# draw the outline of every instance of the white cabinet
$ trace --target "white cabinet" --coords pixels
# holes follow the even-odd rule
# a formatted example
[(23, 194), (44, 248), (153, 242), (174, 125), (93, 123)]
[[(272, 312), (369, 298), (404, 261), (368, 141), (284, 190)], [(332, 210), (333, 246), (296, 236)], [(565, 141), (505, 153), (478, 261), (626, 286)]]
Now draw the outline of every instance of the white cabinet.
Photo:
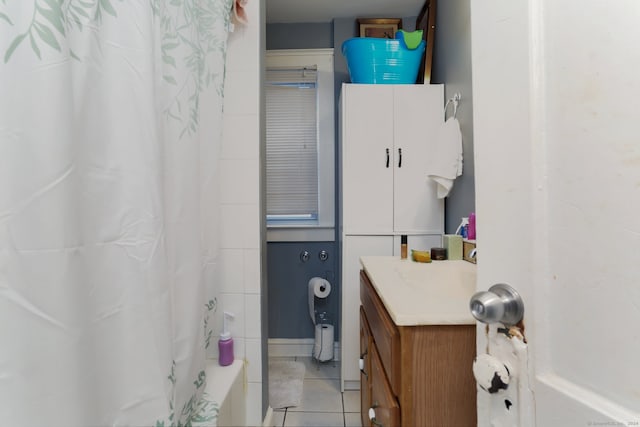
[(359, 358), (359, 308), (360, 304), (359, 289), (359, 276), (361, 268), (359, 258), (362, 256), (391, 255), (393, 250), (393, 236), (347, 236), (342, 243), (342, 285), (341, 348), (341, 376), (343, 389), (358, 389), (360, 385)]
[(441, 233), (443, 226), (443, 201), (436, 200), (436, 188), (434, 183), (427, 178), (425, 163), (431, 151), (430, 143), (434, 136), (434, 132), (443, 120), (443, 85), (365, 85), (345, 84), (342, 91), (341, 104), (342, 223), (343, 231), (348, 234), (364, 234), (385, 233), (390, 234)]
[(430, 144), (437, 128), (443, 121), (444, 89), (442, 85), (377, 85), (343, 84), (341, 98), (340, 227), (342, 271), (341, 350), (342, 388), (359, 388), (360, 376), (358, 364), (359, 356), (359, 285), (360, 257), (370, 255), (399, 255), (401, 234), (408, 235), (408, 249), (427, 249), (440, 245), (444, 226), (444, 202), (436, 198), (435, 184), (429, 180), (424, 166), (431, 150)]

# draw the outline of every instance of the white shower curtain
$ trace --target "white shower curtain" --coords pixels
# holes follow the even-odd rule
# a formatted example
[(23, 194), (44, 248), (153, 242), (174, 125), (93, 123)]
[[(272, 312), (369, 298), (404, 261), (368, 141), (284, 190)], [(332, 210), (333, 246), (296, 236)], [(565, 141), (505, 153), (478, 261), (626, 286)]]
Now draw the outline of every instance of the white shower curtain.
[(216, 300), (214, 279), (217, 254), (217, 160), (221, 135), (224, 65), (231, 0), (0, 0), (0, 426), (182, 426), (194, 422), (206, 379), (204, 372), (205, 350), (210, 342)]

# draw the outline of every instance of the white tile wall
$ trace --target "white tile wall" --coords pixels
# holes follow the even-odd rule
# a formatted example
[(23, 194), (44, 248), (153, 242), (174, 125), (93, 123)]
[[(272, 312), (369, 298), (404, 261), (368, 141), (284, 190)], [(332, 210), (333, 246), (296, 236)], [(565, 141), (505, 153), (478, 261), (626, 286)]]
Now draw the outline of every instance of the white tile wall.
[(261, 339), (246, 339), (247, 369), (247, 380), (250, 382), (261, 382), (262, 378), (262, 369), (261, 346)]
[(262, 394), (262, 382), (249, 382), (247, 392), (247, 426), (261, 426), (263, 421), (262, 416), (261, 404)]
[(219, 266), (221, 287), (220, 288), (220, 293), (239, 293), (244, 285), (244, 264), (244, 251), (241, 249), (229, 249), (222, 249), (220, 252)]
[(245, 310), (246, 314), (245, 335), (248, 338), (261, 338), (260, 302), (260, 295), (254, 294), (245, 294)]
[(248, 12), (250, 16), (250, 25), (246, 27), (236, 26), (236, 30), (232, 34), (231, 41), (234, 45), (234, 49), (229, 49), (227, 53), (227, 72), (238, 71), (249, 71), (259, 68), (260, 48), (259, 38), (260, 28), (258, 22), (261, 17), (259, 17), (259, 9), (258, 0), (249, 1), (248, 8)]
[(244, 252), (245, 256), (243, 260), (244, 264), (243, 270), (244, 272), (244, 288), (246, 294), (260, 294), (260, 249), (245, 249)]
[(228, 327), (232, 337), (237, 338), (243, 338), (246, 336), (245, 331), (246, 316), (245, 305), (245, 295), (242, 293), (222, 293), (221, 296), (222, 307), (223, 311), (227, 311), (233, 313), (235, 317), (233, 320), (228, 321)]
[[(259, 219), (259, 209), (257, 205), (249, 204), (223, 204), (221, 207), (221, 223), (223, 228), (220, 231), (220, 239), (221, 249), (258, 249), (260, 240), (259, 231), (260, 224)], [(225, 178), (222, 178), (223, 183)]]
[(218, 311), (232, 311), (237, 315), (232, 327), (234, 341), (235, 358), (247, 360), (247, 401), (246, 405), (247, 425), (262, 425), (262, 384), (260, 310), (260, 215), (259, 201), (260, 93), (261, 42), (260, 37), (262, 31), (261, 0), (251, 0), (246, 4), (249, 23), (247, 27), (236, 25), (234, 32), (230, 34), (227, 56), (226, 73), (223, 140), (220, 155), (221, 186), (220, 191), (221, 208), (220, 213), (220, 252), (221, 306)]
[[(223, 141), (221, 149), (221, 157), (225, 159), (250, 159), (255, 158), (259, 146), (259, 142), (255, 137), (259, 132), (259, 125), (253, 115), (243, 114), (225, 114), (223, 121)], [(226, 78), (232, 78), (230, 75)]]
[[(243, 211), (243, 219), (247, 222), (244, 224), (243, 243), (243, 247), (247, 249), (256, 249), (260, 248), (260, 210), (259, 205), (257, 203), (253, 204), (245, 205), (245, 209)], [(259, 199), (259, 191), (256, 189), (256, 199)]]
[(234, 114), (242, 114), (258, 116), (259, 110), (259, 104), (257, 95), (259, 92), (259, 74), (254, 70), (236, 70), (231, 72), (227, 71), (224, 97), (224, 109), (225, 113)]
[(221, 203), (230, 205), (239, 204), (251, 204), (255, 202), (257, 196), (256, 191), (256, 184), (259, 179), (259, 166), (257, 158), (224, 159), (220, 161), (220, 168), (223, 184), (220, 193), (220, 199)]

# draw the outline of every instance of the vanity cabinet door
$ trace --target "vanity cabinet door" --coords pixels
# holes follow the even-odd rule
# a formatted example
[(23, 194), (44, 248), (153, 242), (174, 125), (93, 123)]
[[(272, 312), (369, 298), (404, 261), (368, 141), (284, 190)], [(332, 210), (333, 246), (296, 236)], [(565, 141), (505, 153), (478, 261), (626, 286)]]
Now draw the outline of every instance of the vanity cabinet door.
[(400, 427), (400, 408), (395, 396), (386, 378), (382, 364), (374, 343), (371, 347), (371, 372), (370, 376), (371, 392), (371, 406), (375, 415), (375, 423), (372, 419), (371, 425), (377, 427), (381, 426), (388, 427)]
[(400, 362), (401, 354), (399, 330), (394, 324), (383, 304), (370, 282), (365, 272), (361, 270), (361, 294), (360, 296), (364, 312), (369, 323), (373, 342), (385, 371), (392, 390), (398, 396), (401, 391), (401, 369), (402, 367)]
[[(475, 340), (476, 328), (474, 324), (424, 325), (398, 326), (394, 323), (372, 283), (365, 270), (361, 271), (360, 346), (362, 353), (366, 352), (367, 357), (363, 364), (368, 375), (361, 374), (361, 394), (362, 425), (370, 427), (388, 426), (425, 427), (458, 426), (471, 427), (477, 425), (476, 412), (476, 385), (471, 368), (476, 354)], [(370, 412), (376, 421), (370, 421)]]
[(362, 427), (371, 425), (367, 414), (368, 410), (371, 406), (371, 386), (370, 382), (371, 364), (371, 332), (363, 308), (360, 306), (360, 357), (361, 379), (361, 389), (360, 393), (361, 399), (361, 407)]

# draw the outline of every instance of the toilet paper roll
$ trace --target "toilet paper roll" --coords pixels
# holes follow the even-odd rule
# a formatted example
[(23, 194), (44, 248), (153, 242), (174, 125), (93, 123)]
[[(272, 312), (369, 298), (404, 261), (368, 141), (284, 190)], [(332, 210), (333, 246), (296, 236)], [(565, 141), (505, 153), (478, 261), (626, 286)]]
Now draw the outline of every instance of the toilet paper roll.
[(312, 321), (315, 326), (315, 298), (326, 298), (330, 294), (331, 290), (331, 286), (329, 282), (325, 279), (318, 277), (313, 277), (308, 284), (308, 299), (309, 313)]
[(314, 358), (320, 361), (327, 361), (333, 359), (334, 341), (334, 329), (333, 325), (323, 324), (318, 324), (315, 328), (315, 337), (314, 352), (313, 354)]

